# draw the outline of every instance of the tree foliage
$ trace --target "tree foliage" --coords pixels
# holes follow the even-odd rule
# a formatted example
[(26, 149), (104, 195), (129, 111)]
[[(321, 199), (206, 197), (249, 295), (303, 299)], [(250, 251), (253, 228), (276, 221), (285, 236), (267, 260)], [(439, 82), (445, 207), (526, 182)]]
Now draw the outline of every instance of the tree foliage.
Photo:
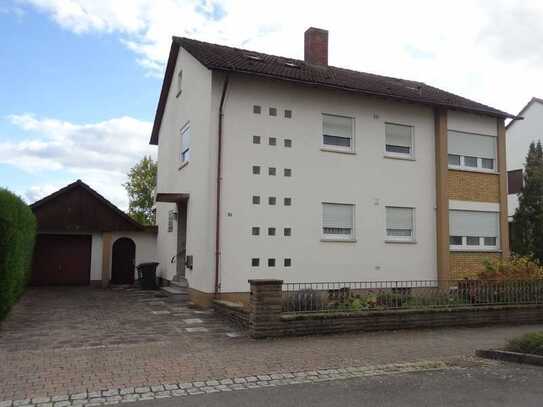
[(533, 257), (543, 264), (543, 149), (541, 144), (538, 140), (537, 144), (533, 142), (530, 145), (525, 164), (523, 185), (519, 194), (519, 206), (514, 214), (512, 228), (512, 249), (515, 254)]
[(130, 169), (128, 175), (128, 181), (123, 185), (127, 191), (129, 198), (129, 215), (137, 221), (143, 224), (154, 224), (155, 220), (152, 208), (154, 201), (153, 192), (156, 186), (157, 164), (150, 156), (146, 156)]

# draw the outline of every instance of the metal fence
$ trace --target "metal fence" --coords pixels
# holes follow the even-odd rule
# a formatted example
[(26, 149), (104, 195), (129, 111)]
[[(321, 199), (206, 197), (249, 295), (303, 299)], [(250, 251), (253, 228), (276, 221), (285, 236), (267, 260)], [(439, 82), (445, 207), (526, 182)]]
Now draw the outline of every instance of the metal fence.
[(283, 313), (336, 312), (375, 311), (394, 309), (413, 309), (436, 308), (471, 307), (490, 305), (543, 304), (543, 280), (494, 281), (488, 280), (411, 280), (407, 281), (384, 281), (289, 283), (283, 283)]

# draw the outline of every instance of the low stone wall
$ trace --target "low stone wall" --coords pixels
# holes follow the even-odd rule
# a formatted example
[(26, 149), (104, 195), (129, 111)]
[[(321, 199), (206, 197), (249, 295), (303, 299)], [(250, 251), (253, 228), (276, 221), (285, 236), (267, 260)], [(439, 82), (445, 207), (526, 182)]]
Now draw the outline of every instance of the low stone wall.
[(213, 308), (217, 314), (227, 319), (236, 325), (242, 328), (247, 329), (249, 328), (249, 312), (244, 308), (243, 304), (235, 303), (229, 301), (221, 300), (214, 300), (212, 303)]
[(282, 313), (282, 280), (250, 280), (251, 290), (249, 317), (249, 327), (251, 336), (255, 338), (318, 334), (343, 333), (347, 332), (389, 330), (462, 326), (479, 326), (499, 324), (530, 324), (543, 322), (543, 305), (474, 306), (443, 309), (421, 309), (353, 312), (299, 313)]

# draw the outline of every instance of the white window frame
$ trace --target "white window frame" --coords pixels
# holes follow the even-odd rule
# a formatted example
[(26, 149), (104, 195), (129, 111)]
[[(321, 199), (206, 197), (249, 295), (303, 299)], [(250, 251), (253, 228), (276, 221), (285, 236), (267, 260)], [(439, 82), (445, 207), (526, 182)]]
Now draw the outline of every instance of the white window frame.
[[(321, 241), (327, 241), (350, 242), (355, 242), (356, 240), (355, 228), (356, 220), (356, 209), (355, 204), (342, 202), (331, 202), (327, 201), (321, 203)], [(352, 210), (352, 219), (351, 232), (349, 235), (345, 234), (330, 234), (324, 232), (324, 205), (339, 205), (350, 206)]]
[[(400, 123), (390, 122), (385, 122), (384, 129), (384, 153), (385, 157), (394, 158), (398, 158), (414, 160), (415, 158), (415, 127), (412, 125), (408, 125)], [(411, 140), (410, 153), (405, 153), (391, 152), (387, 151), (386, 127), (388, 125), (393, 125), (406, 127), (410, 128), (411, 132)]]
[[(496, 252), (501, 250), (500, 245), (501, 226), (500, 223), (499, 211), (492, 209), (489, 207), (481, 208), (481, 203), (470, 203), (454, 201), (450, 201), (449, 204), (450, 207), (449, 212), (456, 211), (488, 213), (493, 213), (497, 215), (497, 236), (491, 236), (496, 238), (496, 245), (485, 245), (484, 242), (485, 236), (471, 236), (479, 239), (479, 245), (468, 245), (467, 242), (468, 236), (453, 235), (449, 233), (449, 251), (464, 251), (487, 252)], [(459, 236), (461, 239), (461, 245), (456, 245), (450, 243), (450, 238), (454, 236)], [(488, 204), (484, 204), (483, 205), (488, 206)], [(450, 231), (450, 224), (449, 229)]]
[[(458, 133), (469, 134), (474, 136), (487, 137), (494, 137), (496, 141), (495, 155), (493, 158), (483, 157), (479, 157), (475, 155), (465, 154), (452, 154), (447, 151), (447, 162), (449, 155), (460, 156), (460, 165), (455, 165), (448, 163), (448, 169), (467, 171), (485, 172), (492, 173), (498, 173), (498, 140), (496, 136), (485, 134), (462, 131), (451, 129), (446, 130), (450, 133), (450, 131)], [(475, 167), (465, 165), (465, 157), (475, 157), (477, 160), (477, 166)], [(493, 159), (493, 169), (483, 168), (482, 164), (483, 159)]]
[[(355, 154), (355, 133), (356, 127), (355, 122), (355, 118), (351, 116), (328, 113), (323, 112), (321, 115), (321, 150), (324, 151), (337, 152), (344, 153), (348, 153)], [(324, 143), (324, 116), (336, 117), (350, 119), (352, 124), (350, 143), (350, 147), (342, 146), (337, 146)]]
[[(190, 134), (190, 144), (187, 148), (184, 144), (184, 137), (187, 132), (191, 132), (191, 129), (190, 122), (186, 122), (183, 126), (180, 131), (180, 139), (181, 143), (180, 152), (180, 160), (182, 164), (184, 164), (190, 162), (191, 158), (190, 159), (192, 147), (192, 134)], [(185, 159), (185, 155), (188, 153), (189, 157), (188, 159)]]
[(484, 244), (484, 237), (481, 236), (477, 237), (479, 240), (479, 245), (467, 245), (467, 236), (460, 236), (462, 240), (462, 245), (454, 245), (449, 242), (449, 246), (450, 250), (455, 251), (475, 251), (479, 252), (483, 251), (493, 251), (491, 252), (499, 251), (499, 236), (496, 236), (496, 245), (491, 246)]
[[(385, 236), (385, 242), (392, 243), (397, 243), (401, 242), (406, 243), (416, 243), (416, 207), (407, 206), (391, 205), (386, 205), (385, 208), (385, 228), (384, 232)], [(411, 221), (411, 236), (396, 236), (388, 234), (387, 208), (410, 209), (412, 214)]]

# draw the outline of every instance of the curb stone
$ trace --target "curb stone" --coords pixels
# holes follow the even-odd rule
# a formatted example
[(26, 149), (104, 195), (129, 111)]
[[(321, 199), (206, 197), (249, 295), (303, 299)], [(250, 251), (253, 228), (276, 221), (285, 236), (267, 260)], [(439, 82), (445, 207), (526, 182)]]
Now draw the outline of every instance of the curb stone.
[(457, 367), (442, 361), (421, 361), (417, 362), (373, 366), (353, 367), (338, 369), (323, 369), (315, 371), (303, 371), (280, 373), (273, 373), (251, 376), (219, 379), (172, 384), (119, 388), (83, 393), (66, 394), (47, 398), (48, 402), (44, 403), (45, 398), (0, 401), (0, 407), (90, 407), (132, 402), (140, 400), (147, 400), (205, 394), (228, 391), (240, 391), (250, 389), (281, 386), (305, 383), (315, 383), (334, 380), (343, 380), (363, 377), (448, 369)]

